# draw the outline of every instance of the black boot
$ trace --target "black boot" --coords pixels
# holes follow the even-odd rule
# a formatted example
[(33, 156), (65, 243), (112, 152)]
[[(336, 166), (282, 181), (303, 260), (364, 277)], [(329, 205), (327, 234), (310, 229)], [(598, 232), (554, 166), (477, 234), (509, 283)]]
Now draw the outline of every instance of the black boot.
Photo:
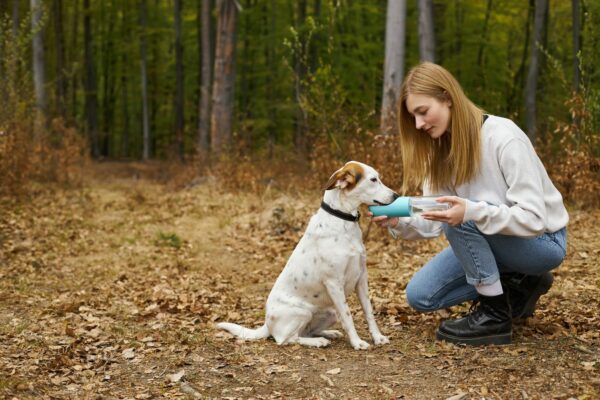
[(491, 297), (487, 296), (479, 295), (479, 303), (471, 313), (461, 319), (443, 321), (440, 325), (435, 336), (439, 340), (443, 340), (454, 343), (461, 343), (470, 345), (503, 344), (510, 344), (512, 335), (512, 322), (510, 305), (506, 291), (503, 294)]
[(503, 287), (507, 289), (511, 306), (513, 319), (527, 318), (534, 314), (536, 304), (539, 298), (544, 294), (548, 292), (553, 282), (553, 276), (549, 271), (540, 275), (526, 275), (519, 273), (508, 273), (500, 275)]

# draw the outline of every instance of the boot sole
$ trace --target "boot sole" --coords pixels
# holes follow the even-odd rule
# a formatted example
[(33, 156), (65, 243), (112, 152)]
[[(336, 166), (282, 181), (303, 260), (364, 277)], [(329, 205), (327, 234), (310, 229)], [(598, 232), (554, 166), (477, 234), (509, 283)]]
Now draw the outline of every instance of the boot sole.
[(436, 339), (441, 340), (452, 343), (460, 344), (464, 344), (472, 346), (487, 345), (506, 345), (512, 343), (512, 332), (500, 334), (469, 338), (455, 336), (444, 333), (438, 330), (436, 333)]
[(522, 319), (527, 318), (533, 316), (537, 302), (541, 296), (547, 293), (551, 287), (554, 279), (552, 275), (548, 274), (543, 276), (543, 277), (538, 284), (534, 289), (532, 295), (523, 308), (523, 311), (519, 314), (513, 316), (513, 319)]

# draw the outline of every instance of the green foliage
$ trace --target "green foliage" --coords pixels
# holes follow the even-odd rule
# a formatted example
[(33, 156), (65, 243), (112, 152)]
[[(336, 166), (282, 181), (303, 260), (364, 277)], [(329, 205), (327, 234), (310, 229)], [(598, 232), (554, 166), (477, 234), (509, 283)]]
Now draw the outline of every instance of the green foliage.
[(175, 233), (171, 233), (159, 232), (158, 237), (158, 243), (159, 245), (172, 247), (178, 249), (182, 246), (183, 240)]
[[(385, 36), (386, 2), (325, 0), (300, 2), (244, 0), (238, 21), (235, 94), (234, 141), (243, 154), (292, 153), (298, 115), (305, 117), (310, 145), (327, 145), (337, 158), (351, 156), (343, 145), (361, 132), (376, 130), (381, 99)], [(142, 33), (139, 20), (140, 9), (138, 0), (106, 1), (90, 3), (94, 57), (96, 62), (99, 136), (104, 157), (140, 158), (142, 146), (140, 60), (140, 41), (143, 35), (147, 42), (149, 103), (153, 156), (168, 159), (174, 148), (175, 86), (174, 11), (172, 2), (148, 1), (148, 28)], [(455, 74), (470, 97), (489, 112), (512, 118), (524, 126), (524, 88), (531, 46), (532, 12), (529, 1), (513, 0), (467, 2), (435, 0), (434, 5), (437, 61)], [(68, 81), (65, 121), (81, 127), (85, 119), (83, 12), (81, 2), (63, 2), (62, 25), (57, 27), (56, 9), (48, 6), (44, 22), (44, 33), (47, 85), (53, 118), (58, 110), (54, 86), (62, 73)], [(547, 56), (542, 59), (538, 98), (539, 135), (549, 141), (557, 124), (571, 121), (570, 88), (573, 61), (570, 2), (550, 2), (547, 37), (541, 45)], [(25, 2), (21, 1), (20, 32), (17, 40), (11, 40), (10, 6), (0, 6), (2, 30), (0, 50), (0, 90), (7, 95), (0, 112), (0, 123), (17, 114), (25, 119), (32, 112), (31, 54), (31, 28)], [(600, 123), (599, 87), (600, 37), (597, 31), (600, 2), (582, 1), (582, 83), (580, 95), (585, 106), (585, 116), (580, 125), (583, 138), (596, 137)], [(184, 2), (182, 13), (184, 58), (184, 87), (185, 143), (188, 154), (193, 152), (197, 137), (200, 72), (199, 2)], [(418, 12), (416, 1), (407, 2), (405, 71), (418, 62)], [(66, 64), (58, 71), (57, 32), (62, 28)], [(486, 23), (487, 4), (492, 6)], [(307, 5), (304, 14), (299, 9), (301, 4)], [(300, 86), (299, 97), (296, 90), (297, 81)], [(213, 31), (217, 21), (213, 14)]]
[(0, 128), (6, 129), (11, 122), (22, 119), (27, 119), (32, 112), (33, 100), (32, 80), (28, 56), (33, 34), (29, 24), (29, 14), (17, 27), (16, 33), (11, 20), (6, 16), (0, 15), (0, 47), (2, 54), (0, 61), (0, 94)]

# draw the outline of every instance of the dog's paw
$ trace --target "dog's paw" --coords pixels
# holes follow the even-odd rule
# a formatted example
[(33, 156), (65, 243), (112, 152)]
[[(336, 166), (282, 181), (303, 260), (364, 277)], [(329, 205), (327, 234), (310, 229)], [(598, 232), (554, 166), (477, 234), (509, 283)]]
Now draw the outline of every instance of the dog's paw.
[(388, 337), (385, 336), (379, 333), (380, 334), (373, 335), (373, 341), (375, 345), (380, 345), (387, 344), (390, 342)]
[(325, 330), (321, 332), (320, 333), (319, 335), (324, 337), (328, 339), (337, 339), (343, 337), (343, 335), (340, 331), (336, 330)]
[(317, 348), (329, 346), (330, 342), (329, 340), (323, 337), (300, 337), (298, 338), (289, 342), (290, 343), (299, 343), (299, 344), (311, 347), (317, 347)]
[(321, 347), (325, 347), (329, 345), (330, 343), (330, 341), (324, 337), (319, 337), (315, 338), (311, 338), (314, 339), (312, 346), (320, 348)]
[(369, 348), (370, 346), (367, 342), (361, 339), (356, 340), (351, 342), (352, 347), (356, 350), (365, 350)]

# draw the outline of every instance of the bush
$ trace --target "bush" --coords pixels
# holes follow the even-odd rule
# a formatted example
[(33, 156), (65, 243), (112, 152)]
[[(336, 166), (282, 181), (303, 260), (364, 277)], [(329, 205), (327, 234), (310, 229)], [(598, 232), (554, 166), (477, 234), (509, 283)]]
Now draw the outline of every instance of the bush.
[(86, 145), (74, 128), (67, 127), (61, 118), (53, 119), (50, 123), (44, 122), (43, 129), (34, 135), (33, 130), (36, 111), (29, 65), (25, 62), (31, 41), (31, 32), (28, 25), (29, 18), (24, 18), (19, 34), (15, 37), (8, 19), (0, 19), (0, 47), (3, 51), (3, 56), (0, 62), (0, 93), (0, 164), (0, 195), (19, 195), (27, 192), (28, 183), (32, 181), (53, 182), (64, 184), (71, 184), (79, 182), (81, 167), (86, 160), (85, 153)]

